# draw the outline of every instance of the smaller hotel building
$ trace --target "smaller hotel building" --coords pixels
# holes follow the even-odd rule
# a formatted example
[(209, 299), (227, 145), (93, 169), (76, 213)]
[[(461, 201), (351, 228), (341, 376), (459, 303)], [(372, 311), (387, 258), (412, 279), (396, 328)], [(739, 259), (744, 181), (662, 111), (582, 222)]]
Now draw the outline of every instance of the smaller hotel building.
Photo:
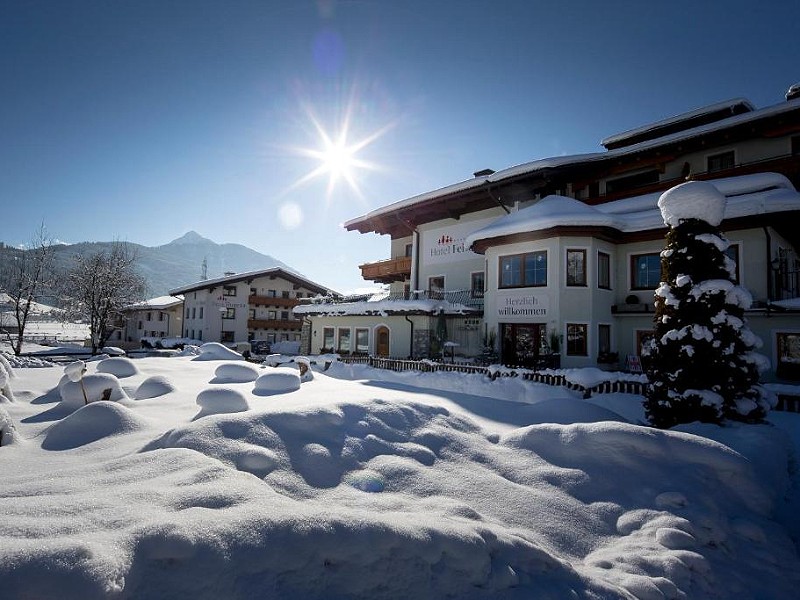
[(203, 342), (215, 341), (230, 344), (241, 342), (265, 341), (270, 344), (283, 341), (301, 341), (303, 334), (303, 320), (292, 312), (301, 300), (319, 296), (336, 296), (336, 293), (297, 274), (275, 266), (275, 268), (236, 274), (228, 272), (224, 277), (201, 281), (171, 290), (170, 295), (183, 297), (183, 337)]

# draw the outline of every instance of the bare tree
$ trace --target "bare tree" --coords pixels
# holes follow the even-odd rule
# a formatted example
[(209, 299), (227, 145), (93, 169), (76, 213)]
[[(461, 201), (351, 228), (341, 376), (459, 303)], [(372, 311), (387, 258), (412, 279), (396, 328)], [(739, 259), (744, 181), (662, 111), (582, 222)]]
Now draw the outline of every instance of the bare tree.
[(0, 270), (0, 290), (8, 295), (17, 332), (4, 331), (16, 355), (21, 353), (26, 327), (34, 309), (37, 297), (43, 288), (51, 284), (54, 252), (52, 239), (47, 236), (44, 224), (42, 224), (34, 236), (28, 248), (23, 250), (13, 250), (9, 249), (5, 252)]
[(89, 254), (79, 254), (64, 279), (63, 298), (71, 316), (81, 317), (89, 323), (93, 355), (103, 347), (115, 329), (121, 327), (123, 316), (122, 309), (126, 306), (143, 300), (146, 287), (144, 278), (136, 271), (137, 254), (127, 243), (116, 242), (107, 250), (102, 250)]

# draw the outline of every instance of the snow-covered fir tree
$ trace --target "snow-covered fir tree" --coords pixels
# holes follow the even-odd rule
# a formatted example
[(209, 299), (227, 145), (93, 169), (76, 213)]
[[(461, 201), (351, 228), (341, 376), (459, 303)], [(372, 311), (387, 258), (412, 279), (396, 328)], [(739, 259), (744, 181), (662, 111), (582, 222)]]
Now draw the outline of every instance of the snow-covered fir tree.
[(665, 428), (681, 423), (697, 421), (719, 423), (725, 419), (759, 421), (774, 403), (774, 396), (759, 384), (759, 373), (769, 366), (768, 359), (755, 351), (762, 342), (746, 325), (744, 313), (752, 301), (751, 293), (734, 282), (735, 264), (725, 253), (729, 245), (719, 228), (724, 215), (726, 198), (710, 182), (692, 181), (673, 188), (662, 194), (658, 204), (668, 230), (665, 249), (661, 253), (661, 283), (655, 295), (655, 336), (646, 353), (649, 381), (645, 409), (652, 425)]

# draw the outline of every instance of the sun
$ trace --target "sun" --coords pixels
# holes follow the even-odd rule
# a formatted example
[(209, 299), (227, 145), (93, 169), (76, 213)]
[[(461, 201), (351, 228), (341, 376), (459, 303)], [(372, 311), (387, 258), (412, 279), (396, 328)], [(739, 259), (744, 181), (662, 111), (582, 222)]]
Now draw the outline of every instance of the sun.
[(361, 200), (362, 195), (358, 180), (359, 172), (363, 170), (378, 170), (378, 166), (359, 157), (359, 153), (389, 130), (393, 123), (381, 128), (371, 134), (350, 142), (352, 134), (350, 110), (348, 109), (343, 120), (333, 134), (325, 128), (310, 107), (306, 107), (306, 114), (316, 133), (318, 144), (317, 148), (296, 148), (295, 151), (316, 161), (317, 166), (290, 186), (287, 192), (320, 177), (328, 176), (326, 200), (329, 202), (338, 183), (344, 181), (350, 190)]

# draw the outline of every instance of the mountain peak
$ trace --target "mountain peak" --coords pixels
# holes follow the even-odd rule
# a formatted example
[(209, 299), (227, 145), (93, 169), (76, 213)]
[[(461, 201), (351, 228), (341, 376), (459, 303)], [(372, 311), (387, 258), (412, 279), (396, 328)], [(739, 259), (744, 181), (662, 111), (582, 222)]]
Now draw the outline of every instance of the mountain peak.
[(169, 243), (172, 244), (194, 244), (212, 242), (208, 239), (200, 235), (196, 231), (192, 230), (178, 238)]

